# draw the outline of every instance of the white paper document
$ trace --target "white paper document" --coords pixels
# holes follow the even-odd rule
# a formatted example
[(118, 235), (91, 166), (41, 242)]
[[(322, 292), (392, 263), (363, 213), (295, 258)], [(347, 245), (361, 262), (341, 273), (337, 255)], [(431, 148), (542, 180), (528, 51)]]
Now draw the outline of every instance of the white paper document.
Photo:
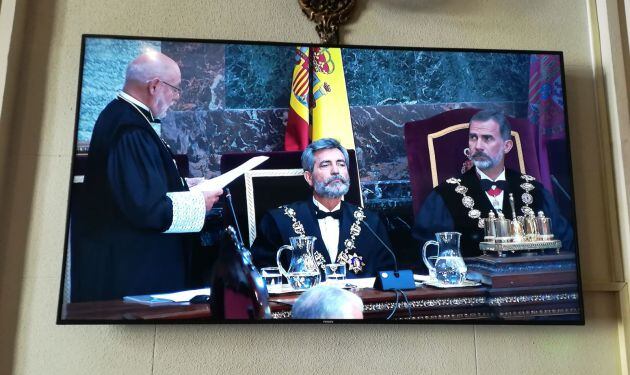
[(202, 191), (215, 190), (221, 188), (223, 188), (231, 182), (248, 171), (255, 168), (269, 158), (268, 156), (256, 156), (237, 167), (221, 175), (211, 179), (202, 181), (202, 182), (190, 188), (190, 191)]
[(414, 274), (413, 277), (416, 282), (424, 282), (429, 280), (430, 278), (430, 276), (428, 275), (424, 275)]
[(134, 302), (146, 304), (158, 304), (163, 303), (184, 302), (188, 302), (192, 298), (198, 295), (210, 295), (210, 288), (200, 288), (202, 289), (188, 290), (178, 292), (159, 294), (147, 295), (127, 296), (123, 297), (123, 300), (129, 302)]
[[(359, 289), (372, 288), (374, 284), (375, 278), (371, 277), (372, 278), (360, 278), (340, 280), (336, 280), (322, 281), (320, 285), (334, 286), (345, 289)], [(289, 284), (282, 284), (280, 285), (276, 285), (268, 286), (268, 290), (269, 294), (273, 295), (293, 293), (297, 292), (301, 293), (303, 291), (297, 291), (292, 288)]]

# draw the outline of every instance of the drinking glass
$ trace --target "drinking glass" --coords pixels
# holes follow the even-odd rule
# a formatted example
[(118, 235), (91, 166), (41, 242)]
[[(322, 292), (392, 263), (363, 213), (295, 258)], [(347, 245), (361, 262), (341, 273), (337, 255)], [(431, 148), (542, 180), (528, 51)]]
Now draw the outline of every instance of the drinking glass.
[(332, 264), (326, 264), (325, 269), (326, 281), (329, 283), (336, 283), (334, 282), (345, 280), (346, 276), (346, 267), (344, 264), (334, 263)]
[(282, 286), (282, 276), (278, 267), (266, 267), (261, 269), (261, 275), (263, 279), (267, 284), (267, 288), (270, 293), (280, 290)]

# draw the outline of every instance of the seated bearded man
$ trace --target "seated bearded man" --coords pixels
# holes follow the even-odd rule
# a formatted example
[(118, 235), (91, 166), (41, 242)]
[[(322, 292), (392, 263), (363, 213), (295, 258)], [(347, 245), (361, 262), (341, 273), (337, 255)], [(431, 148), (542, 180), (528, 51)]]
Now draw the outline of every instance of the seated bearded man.
[(513, 216), (508, 194), (513, 193), (516, 215), (522, 215), (531, 212), (535, 214), (541, 211), (552, 220), (554, 237), (561, 240), (564, 250), (573, 251), (573, 231), (570, 225), (560, 212), (550, 193), (531, 176), (504, 167), (505, 156), (513, 147), (511, 136), (511, 127), (503, 112), (485, 110), (477, 113), (470, 119), (468, 145), (471, 159), (474, 167), (459, 176), (450, 178), (435, 188), (426, 199), (416, 217), (412, 235), (423, 243), (434, 238), (436, 232), (454, 231), (462, 233), (460, 246), (463, 257), (480, 256), (479, 243), (483, 240), (484, 234), (482, 218), (488, 217), (491, 210), (497, 217), (500, 211), (510, 220)]
[[(304, 170), (304, 178), (313, 191), (313, 197), (305, 201), (299, 201), (270, 210), (263, 217), (258, 225), (257, 236), (252, 247), (253, 262), (257, 267), (276, 266), (276, 254), (279, 247), (290, 243), (289, 237), (306, 235), (316, 237), (314, 248), (315, 260), (322, 271), (325, 264), (336, 263), (344, 264), (346, 268), (347, 278), (372, 277), (380, 270), (391, 269), (393, 265), (393, 258), (386, 249), (364, 225), (369, 225), (388, 246), (390, 242), (384, 225), (377, 214), (343, 201), (342, 197), (348, 192), (350, 186), (348, 168), (349, 157), (347, 151), (335, 139), (323, 138), (310, 144), (302, 154), (302, 166)], [(285, 269), (288, 264), (288, 252), (283, 252), (286, 257)]]

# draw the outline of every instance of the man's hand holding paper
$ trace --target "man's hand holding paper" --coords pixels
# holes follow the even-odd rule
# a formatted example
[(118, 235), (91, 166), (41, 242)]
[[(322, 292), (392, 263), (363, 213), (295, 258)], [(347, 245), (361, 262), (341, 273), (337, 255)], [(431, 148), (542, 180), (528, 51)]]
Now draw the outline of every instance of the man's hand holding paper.
[(246, 172), (256, 167), (268, 159), (270, 157), (264, 156), (258, 156), (250, 159), (246, 162), (235, 168), (221, 175), (211, 179), (197, 179), (199, 178), (186, 179), (189, 185), (190, 191), (195, 191), (202, 192), (204, 196), (206, 207), (206, 211), (209, 211), (223, 193), (223, 188), (238, 177), (242, 175)]
[(258, 156), (250, 159), (236, 168), (233, 169), (221, 175), (211, 179), (200, 182), (190, 187), (190, 191), (211, 191), (223, 188), (238, 177), (242, 175), (246, 172), (256, 167), (268, 159), (270, 157), (264, 156)]
[(218, 201), (220, 197), (223, 193), (223, 189), (219, 188), (212, 188), (209, 190), (205, 190), (200, 192), (203, 194), (205, 202), (206, 212), (209, 212), (212, 208), (214, 204)]

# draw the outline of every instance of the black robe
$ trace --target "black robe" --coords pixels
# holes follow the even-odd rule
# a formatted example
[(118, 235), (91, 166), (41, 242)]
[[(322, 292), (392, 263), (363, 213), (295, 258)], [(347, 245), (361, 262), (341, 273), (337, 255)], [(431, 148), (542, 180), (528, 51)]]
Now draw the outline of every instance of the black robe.
[(188, 190), (175, 165), (170, 151), (146, 120), (152, 118), (149, 112), (134, 106), (120, 98), (115, 98), (101, 113), (95, 125), (90, 145), (83, 194), (79, 199), (78, 210), (72, 213), (71, 272), (71, 296), (72, 302), (117, 299), (127, 295), (134, 295), (181, 290), (187, 287), (187, 270), (192, 248), (199, 236), (192, 234), (166, 234), (162, 233), (170, 227), (173, 217), (172, 203), (165, 193)]
[[(455, 191), (456, 184), (445, 182), (436, 187), (426, 199), (416, 217), (412, 235), (423, 243), (429, 240), (435, 240), (435, 232), (456, 231), (462, 233), (460, 241), (460, 249), (463, 257), (470, 257), (481, 255), (478, 244), (483, 240), (484, 230), (478, 226), (479, 220), (468, 217), (469, 209), (462, 204), (463, 196)], [(573, 231), (569, 223), (560, 213), (558, 208), (550, 194), (538, 181), (529, 181), (535, 187), (530, 193), (533, 197), (533, 203), (529, 205), (536, 213), (541, 210), (552, 220), (552, 228), (555, 238), (562, 240), (563, 250), (574, 251)], [(474, 199), (474, 208), (480, 210), (483, 218), (487, 217), (490, 211), (497, 213), (481, 186), (475, 167), (458, 177), (462, 180), (460, 184), (468, 188), (466, 195)], [(509, 201), (509, 193), (513, 193), (517, 215), (523, 215), (521, 209), (524, 205), (521, 198), (524, 190), (519, 186), (525, 182), (522, 178), (520, 173), (506, 168), (505, 173), (508, 188), (504, 192), (502, 211), (507, 218), (512, 219), (512, 212)]]
[[(257, 229), (257, 235), (252, 247), (252, 253), (254, 264), (258, 267), (277, 266), (276, 255), (278, 248), (283, 245), (290, 244), (289, 237), (298, 236), (292, 227), (292, 220), (284, 213), (284, 209), (280, 207), (269, 211), (262, 218)], [(388, 251), (365, 226), (361, 224), (361, 232), (355, 239), (356, 249), (349, 251), (363, 257), (364, 265), (361, 272), (353, 272), (346, 265), (346, 278), (355, 278), (374, 277), (379, 270), (392, 270), (394, 262), (392, 256)], [(333, 263), (323, 241), (317, 219), (315, 215), (316, 207), (312, 201), (301, 201), (286, 205), (296, 211), (296, 219), (302, 223), (307, 236), (313, 236), (317, 238), (314, 245), (314, 250), (322, 255), (326, 264)], [(350, 229), (355, 220), (353, 215), (357, 207), (349, 203), (341, 202), (341, 211), (338, 252), (339, 254), (345, 249), (344, 240), (351, 238)], [(364, 210), (365, 221), (391, 249), (390, 241), (385, 226), (376, 213)], [(287, 259), (290, 251), (285, 251)], [(288, 262), (283, 265), (287, 267)]]

